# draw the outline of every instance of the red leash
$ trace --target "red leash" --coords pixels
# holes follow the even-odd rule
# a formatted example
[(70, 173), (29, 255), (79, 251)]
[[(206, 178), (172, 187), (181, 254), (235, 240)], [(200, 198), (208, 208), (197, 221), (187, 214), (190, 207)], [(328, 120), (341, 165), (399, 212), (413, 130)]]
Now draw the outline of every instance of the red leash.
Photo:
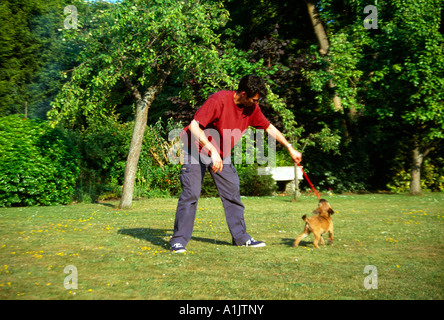
[(298, 163), (298, 165), (300, 168), (305, 178), (309, 184), (319, 200), (321, 199), (317, 191), (306, 174), (302, 167), (300, 163)]

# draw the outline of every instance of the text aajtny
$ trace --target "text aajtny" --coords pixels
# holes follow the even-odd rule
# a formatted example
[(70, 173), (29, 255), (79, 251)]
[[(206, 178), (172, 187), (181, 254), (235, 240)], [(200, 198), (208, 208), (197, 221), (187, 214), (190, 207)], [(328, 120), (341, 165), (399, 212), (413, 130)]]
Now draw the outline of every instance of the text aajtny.
[(214, 314), (241, 316), (246, 315), (261, 315), (263, 310), (264, 305), (250, 305), (246, 304), (238, 305), (235, 304), (231, 305), (226, 305), (222, 308), (207, 307), (197, 307), (191, 306), (188, 304), (184, 307), (180, 307), (179, 312), (180, 315), (205, 315), (210, 318)]

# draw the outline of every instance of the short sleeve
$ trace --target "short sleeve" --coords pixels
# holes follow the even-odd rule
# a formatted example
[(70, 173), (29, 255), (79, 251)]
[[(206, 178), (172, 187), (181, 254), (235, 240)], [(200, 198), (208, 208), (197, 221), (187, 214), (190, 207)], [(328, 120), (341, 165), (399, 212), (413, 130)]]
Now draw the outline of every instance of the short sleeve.
[(222, 104), (220, 100), (215, 98), (216, 97), (210, 97), (196, 112), (194, 118), (194, 120), (198, 121), (201, 126), (205, 128), (206, 127), (211, 123), (216, 121), (220, 118), (222, 106)]
[(253, 112), (253, 113), (250, 118), (249, 126), (251, 126), (257, 129), (267, 129), (270, 125), (270, 123), (263, 114), (259, 106), (260, 105), (256, 105), (255, 109)]

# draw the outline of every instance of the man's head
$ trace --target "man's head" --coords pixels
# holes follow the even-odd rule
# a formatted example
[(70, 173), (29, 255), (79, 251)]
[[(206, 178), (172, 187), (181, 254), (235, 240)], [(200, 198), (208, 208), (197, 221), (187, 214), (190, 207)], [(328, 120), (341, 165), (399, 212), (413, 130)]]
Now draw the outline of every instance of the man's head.
[(267, 90), (265, 85), (263, 81), (259, 76), (253, 75), (247, 75), (240, 80), (238, 88), (236, 92), (240, 99), (239, 100), (240, 104), (247, 106), (251, 106), (258, 103), (261, 99), (267, 95)]

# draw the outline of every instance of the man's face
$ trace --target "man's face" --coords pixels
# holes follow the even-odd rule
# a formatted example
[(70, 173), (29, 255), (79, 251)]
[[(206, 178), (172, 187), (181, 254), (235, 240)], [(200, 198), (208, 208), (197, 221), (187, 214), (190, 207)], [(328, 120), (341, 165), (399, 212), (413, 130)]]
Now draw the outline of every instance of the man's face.
[(244, 105), (246, 107), (252, 107), (253, 105), (258, 104), (261, 99), (260, 95), (258, 94), (255, 95), (251, 97), (247, 97), (247, 96), (246, 92), (241, 92), (240, 104)]

